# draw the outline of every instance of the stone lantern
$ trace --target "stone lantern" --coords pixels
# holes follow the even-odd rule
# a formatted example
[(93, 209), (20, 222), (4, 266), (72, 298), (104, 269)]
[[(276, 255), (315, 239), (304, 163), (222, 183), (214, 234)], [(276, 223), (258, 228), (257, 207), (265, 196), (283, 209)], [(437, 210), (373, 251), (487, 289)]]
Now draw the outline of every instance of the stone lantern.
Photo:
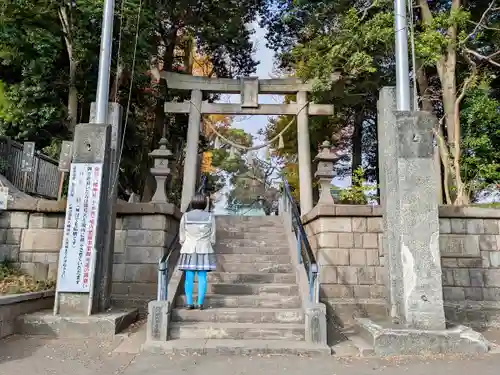
[(321, 146), (321, 150), (320, 151), (315, 158), (314, 161), (318, 163), (317, 170), (315, 173), (315, 177), (318, 178), (320, 185), (320, 195), (319, 199), (318, 204), (334, 204), (333, 198), (331, 194), (331, 182), (335, 174), (334, 171), (334, 165), (338, 160), (339, 158), (336, 153), (331, 150), (331, 145), (329, 141), (324, 141)]
[(165, 137), (162, 137), (159, 142), (160, 147), (154, 150), (148, 154), (154, 161), (154, 166), (150, 170), (151, 174), (152, 174), (156, 181), (156, 190), (150, 202), (164, 203), (168, 203), (166, 192), (166, 185), (168, 177), (170, 173), (169, 160), (173, 159), (173, 155), (171, 151), (167, 147), (167, 141)]

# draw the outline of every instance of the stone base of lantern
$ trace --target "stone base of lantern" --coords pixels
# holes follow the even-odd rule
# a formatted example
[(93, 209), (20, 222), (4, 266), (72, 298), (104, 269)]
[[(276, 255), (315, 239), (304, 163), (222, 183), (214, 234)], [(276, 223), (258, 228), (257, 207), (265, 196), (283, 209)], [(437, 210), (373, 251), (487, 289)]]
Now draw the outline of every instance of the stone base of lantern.
[(455, 353), (474, 354), (487, 353), (491, 348), (492, 344), (485, 339), (481, 334), (465, 326), (451, 326), (441, 330), (429, 330), (411, 329), (385, 321), (376, 322), (370, 319), (364, 318), (356, 318), (356, 336), (352, 341), (358, 348), (363, 356), (387, 356), (410, 355), (447, 354)]

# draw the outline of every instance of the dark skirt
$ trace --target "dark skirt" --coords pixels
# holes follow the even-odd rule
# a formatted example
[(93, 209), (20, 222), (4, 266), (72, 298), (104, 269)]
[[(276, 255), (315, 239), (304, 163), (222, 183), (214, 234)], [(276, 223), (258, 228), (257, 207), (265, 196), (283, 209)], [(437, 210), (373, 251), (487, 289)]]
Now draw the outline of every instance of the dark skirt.
[(214, 271), (216, 268), (216, 258), (215, 254), (195, 254), (181, 254), (179, 260), (178, 265), (178, 269), (185, 271)]

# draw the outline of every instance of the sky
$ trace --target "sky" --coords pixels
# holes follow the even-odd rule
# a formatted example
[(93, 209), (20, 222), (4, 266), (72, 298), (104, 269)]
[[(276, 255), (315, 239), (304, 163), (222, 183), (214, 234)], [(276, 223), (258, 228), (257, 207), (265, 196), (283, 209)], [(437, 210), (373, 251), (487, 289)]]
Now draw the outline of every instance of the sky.
[[(251, 25), (255, 32), (253, 36), (254, 45), (256, 46), (255, 58), (260, 62), (257, 67), (255, 76), (264, 79), (273, 77), (274, 67), (274, 52), (266, 47), (266, 41), (265, 36), (266, 30), (262, 28), (256, 22)], [(260, 129), (264, 129), (268, 122), (268, 116), (247, 116), (240, 118), (235, 118), (232, 125), (233, 127), (242, 129), (256, 137), (254, 144), (257, 145), (263, 144), (265, 141), (264, 137), (259, 137), (257, 133)], [(273, 104), (282, 103), (284, 97), (277, 95), (259, 95), (259, 103), (264, 104)], [(340, 187), (346, 187), (350, 185), (350, 177), (343, 180), (334, 179), (333, 184)], [(240, 99), (240, 95), (231, 95), (221, 100), (235, 103), (239, 103)], [(258, 153), (258, 158), (264, 158), (265, 150), (261, 149)], [(310, 156), (314, 158), (315, 154)]]

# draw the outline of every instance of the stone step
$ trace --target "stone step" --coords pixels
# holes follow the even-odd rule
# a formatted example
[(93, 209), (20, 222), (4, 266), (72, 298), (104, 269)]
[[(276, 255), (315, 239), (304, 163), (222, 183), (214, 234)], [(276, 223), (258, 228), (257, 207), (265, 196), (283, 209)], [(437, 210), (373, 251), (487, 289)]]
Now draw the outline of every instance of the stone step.
[[(207, 295), (213, 294), (234, 296), (235, 295), (256, 295), (279, 296), (299, 296), (298, 286), (295, 284), (280, 284), (276, 283), (270, 284), (260, 284), (256, 283), (234, 284), (228, 283), (212, 284), (207, 284)], [(195, 286), (194, 290), (196, 294), (197, 286)]]
[(172, 320), (184, 322), (206, 322), (229, 323), (304, 323), (304, 317), (301, 309), (292, 309), (238, 308), (217, 308), (201, 310), (189, 310), (182, 308), (172, 309)]
[(233, 254), (256, 255), (290, 255), (289, 247), (285, 246), (285, 242), (280, 241), (280, 244), (268, 244), (255, 240), (219, 240), (218, 238), (215, 248), (216, 254)]
[(265, 226), (276, 225), (283, 225), (282, 217), (276, 216), (216, 216), (215, 218), (216, 224), (220, 225), (231, 226), (241, 225), (246, 226), (267, 225)]
[(263, 339), (245, 340), (204, 339), (180, 339), (165, 341), (147, 341), (142, 347), (142, 351), (160, 354), (201, 355), (244, 355), (251, 356), (274, 355), (293, 355), (314, 357), (321, 356), (331, 356), (331, 349), (326, 345), (319, 345), (313, 344), (303, 341), (282, 340), (281, 337), (275, 340)]
[(286, 254), (281, 255), (257, 254), (218, 254), (217, 259), (218, 263), (222, 264), (227, 263), (265, 263), (284, 264), (291, 263), (291, 259), (290, 255)]
[(296, 275), (292, 273), (248, 273), (236, 272), (232, 273), (228, 272), (208, 272), (208, 283), (227, 283), (238, 284), (251, 283), (255, 284), (262, 283), (295, 284), (296, 282)]
[(170, 331), (170, 339), (204, 339), (255, 340), (279, 340), (302, 341), (305, 339), (305, 328), (303, 324), (292, 324), (236, 323), (223, 323), (201, 322), (173, 322)]
[(291, 263), (286, 264), (262, 263), (231, 263), (217, 264), (217, 271), (222, 272), (250, 273), (292, 273), (296, 271)]
[[(258, 308), (302, 308), (300, 297), (296, 296), (283, 296), (279, 297), (273, 296), (260, 296), (256, 295), (252, 296), (237, 296), (215, 295), (208, 295), (205, 299), (204, 306), (210, 308), (251, 308), (249, 307)], [(176, 301), (176, 306), (180, 307), (185, 305), (185, 296), (179, 296)]]

